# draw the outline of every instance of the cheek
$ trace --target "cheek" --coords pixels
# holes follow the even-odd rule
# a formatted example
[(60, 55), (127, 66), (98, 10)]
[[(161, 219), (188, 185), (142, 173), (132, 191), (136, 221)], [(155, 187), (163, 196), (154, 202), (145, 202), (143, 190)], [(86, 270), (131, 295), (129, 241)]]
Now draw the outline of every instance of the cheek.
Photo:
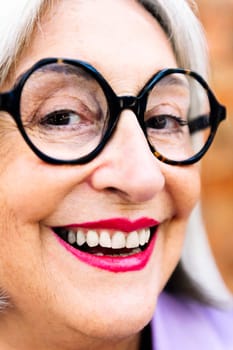
[(7, 169), (1, 177), (1, 181), (4, 186), (1, 186), (2, 200), (4, 197), (5, 201), (4, 205), (10, 213), (22, 222), (26, 221), (31, 218), (33, 221), (38, 219), (42, 216), (48, 211), (52, 204), (50, 196), (50, 190), (49, 181), (43, 181), (43, 178), (39, 177), (39, 174), (28, 168), (25, 164), (21, 164), (21, 166), (17, 166), (14, 164)]
[(73, 188), (81, 183), (86, 179), (88, 172), (85, 167), (57, 166), (49, 165), (41, 161), (28, 149), (24, 149), (16, 154), (10, 152), (5, 163), (0, 165), (0, 206), (6, 208), (11, 215), (16, 217), (21, 223), (29, 221), (33, 222), (37, 222), (41, 220), (52, 213), (56, 208), (60, 204)]
[(167, 281), (178, 262), (180, 258), (181, 253), (185, 236), (187, 222), (192, 210), (199, 198), (200, 194), (200, 176), (198, 166), (180, 167), (171, 167), (163, 165), (163, 172), (166, 179), (166, 192), (170, 199), (171, 206), (173, 209), (173, 217), (163, 225), (160, 237), (162, 242), (161, 251), (163, 252), (161, 260), (161, 281), (160, 288), (162, 289)]
[(200, 197), (200, 173), (199, 168), (196, 164), (191, 166), (183, 167), (170, 167), (169, 172), (166, 172), (166, 188), (169, 194), (172, 199), (175, 215), (177, 217), (184, 218), (188, 218), (193, 208), (199, 199)]

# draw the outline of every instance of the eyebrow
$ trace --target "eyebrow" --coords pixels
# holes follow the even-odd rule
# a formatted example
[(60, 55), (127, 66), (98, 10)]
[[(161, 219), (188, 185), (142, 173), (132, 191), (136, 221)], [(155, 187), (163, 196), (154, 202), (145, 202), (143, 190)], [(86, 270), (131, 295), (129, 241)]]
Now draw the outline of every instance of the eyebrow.
[[(82, 71), (82, 76), (86, 76), (84, 77), (91, 80), (91, 75), (86, 72), (85, 71), (82, 67), (69, 65), (70, 64), (63, 64), (53, 63), (51, 64), (45, 65), (36, 69), (32, 72), (32, 74), (36, 72), (51, 72), (64, 73), (68, 75), (72, 75), (73, 74), (77, 75), (77, 71)], [(17, 86), (18, 85), (20, 81), (28, 71), (29, 70), (26, 70), (17, 77), (14, 83), (13, 87)]]
[(159, 84), (165, 86), (179, 86), (187, 88), (189, 88), (188, 80), (183, 78), (185, 77), (183, 76), (184, 77), (179, 76), (179, 78), (177, 73), (176, 72), (176, 77), (174, 74), (170, 74), (164, 77), (160, 80), (158, 81), (156, 85)]

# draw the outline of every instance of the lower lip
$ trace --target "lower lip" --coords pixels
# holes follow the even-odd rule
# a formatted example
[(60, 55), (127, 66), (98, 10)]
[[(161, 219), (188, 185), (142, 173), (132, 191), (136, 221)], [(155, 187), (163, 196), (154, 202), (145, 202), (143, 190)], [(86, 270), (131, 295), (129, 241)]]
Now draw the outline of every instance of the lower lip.
[(55, 236), (60, 244), (68, 251), (77, 258), (83, 262), (94, 267), (116, 273), (121, 272), (125, 272), (142, 270), (147, 264), (153, 251), (156, 240), (157, 233), (153, 233), (153, 236), (147, 248), (142, 252), (125, 257), (121, 257), (99, 256), (91, 254), (86, 253), (74, 248), (59, 237), (55, 233)]

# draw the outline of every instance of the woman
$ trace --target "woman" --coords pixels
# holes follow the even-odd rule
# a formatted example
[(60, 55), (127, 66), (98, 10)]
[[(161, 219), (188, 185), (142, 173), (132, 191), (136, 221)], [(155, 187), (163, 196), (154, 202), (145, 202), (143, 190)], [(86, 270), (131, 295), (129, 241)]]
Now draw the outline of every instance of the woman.
[[(216, 100), (200, 76), (190, 72), (190, 68), (205, 76), (205, 52), (199, 24), (186, 1), (143, 1), (121, 0), (81, 1), (77, 0), (59, 1), (25, 1), (4, 5), (1, 10), (10, 9), (3, 17), (1, 31), (1, 120), (1, 270), (0, 280), (5, 303), (1, 316), (0, 335), (0, 349), (104, 349), (162, 349), (158, 332), (154, 344), (142, 330), (150, 322), (158, 301), (158, 316), (162, 306), (159, 296), (180, 258), (186, 224), (199, 195), (200, 180), (197, 162), (208, 148), (220, 121), (225, 118), (225, 110)], [(154, 320), (156, 327), (163, 324)]]

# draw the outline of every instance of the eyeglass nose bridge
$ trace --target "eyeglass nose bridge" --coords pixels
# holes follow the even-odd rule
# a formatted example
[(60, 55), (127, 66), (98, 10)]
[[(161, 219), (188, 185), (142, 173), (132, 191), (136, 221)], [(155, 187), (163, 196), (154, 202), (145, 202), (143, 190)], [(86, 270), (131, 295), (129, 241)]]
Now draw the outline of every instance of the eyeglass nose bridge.
[(140, 97), (129, 95), (125, 95), (123, 96), (119, 96), (118, 98), (120, 110), (120, 111), (119, 115), (123, 110), (128, 109), (134, 112), (135, 115), (140, 125), (144, 132), (144, 114), (146, 106), (147, 100), (147, 96)]

